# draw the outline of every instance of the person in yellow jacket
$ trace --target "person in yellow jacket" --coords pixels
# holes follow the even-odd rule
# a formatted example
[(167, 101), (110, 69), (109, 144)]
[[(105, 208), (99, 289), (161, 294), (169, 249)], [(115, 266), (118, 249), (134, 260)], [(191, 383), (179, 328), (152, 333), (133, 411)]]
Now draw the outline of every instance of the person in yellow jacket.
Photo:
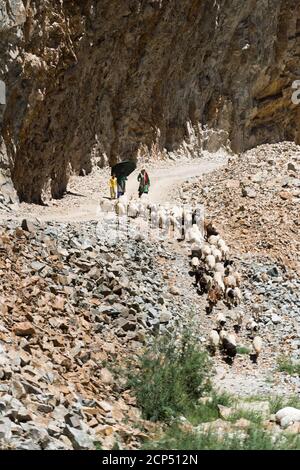
[(111, 199), (116, 199), (117, 197), (117, 179), (115, 175), (113, 174), (110, 179), (109, 186), (110, 184), (110, 191)]

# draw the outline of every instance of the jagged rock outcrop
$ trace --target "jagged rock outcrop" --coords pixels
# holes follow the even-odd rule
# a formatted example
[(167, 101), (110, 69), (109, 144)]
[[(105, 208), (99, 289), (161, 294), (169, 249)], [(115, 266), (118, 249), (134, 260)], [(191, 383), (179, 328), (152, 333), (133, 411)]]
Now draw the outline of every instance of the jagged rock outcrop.
[(234, 150), (239, 151), (262, 143), (289, 140), (300, 142), (299, 120), (300, 106), (292, 103), (292, 83), (299, 78), (298, 58), (300, 50), (300, 4), (295, 0), (185, 0), (170, 2), (166, 0), (86, 0), (42, 0), (8, 0), (0, 5), (0, 77), (7, 85), (7, 103), (1, 131), (15, 187), (21, 200), (40, 203), (43, 189), (50, 179), (53, 197), (60, 197), (65, 191), (70, 171), (87, 172), (91, 170), (91, 155), (106, 154), (110, 162), (137, 155), (141, 146), (152, 147), (173, 151), (181, 147), (187, 133), (187, 123), (196, 126), (203, 125), (228, 133)]

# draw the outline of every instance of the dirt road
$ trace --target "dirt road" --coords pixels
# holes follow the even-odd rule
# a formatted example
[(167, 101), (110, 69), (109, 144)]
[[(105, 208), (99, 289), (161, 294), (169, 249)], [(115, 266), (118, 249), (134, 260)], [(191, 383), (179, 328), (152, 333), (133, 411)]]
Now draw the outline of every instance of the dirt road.
[[(102, 170), (98, 169), (91, 174), (85, 177), (73, 177), (70, 182), (68, 194), (61, 200), (49, 200), (46, 206), (38, 206), (30, 204), (20, 204), (19, 208), (10, 213), (0, 214), (1, 220), (14, 219), (20, 219), (25, 218), (29, 219), (37, 218), (42, 221), (75, 222), (98, 220), (99, 216), (99, 202), (102, 197), (108, 197), (108, 189), (109, 169)], [(179, 161), (168, 166), (164, 165), (158, 165), (148, 169), (151, 181), (151, 186), (148, 199), (155, 203), (171, 202), (170, 197), (170, 192), (176, 187), (189, 178), (201, 176), (203, 174), (211, 172), (221, 167), (227, 163), (227, 157), (219, 154), (208, 158), (198, 159), (189, 163)], [(137, 199), (138, 187), (137, 177), (139, 171), (137, 170), (128, 178), (126, 194), (130, 197)]]

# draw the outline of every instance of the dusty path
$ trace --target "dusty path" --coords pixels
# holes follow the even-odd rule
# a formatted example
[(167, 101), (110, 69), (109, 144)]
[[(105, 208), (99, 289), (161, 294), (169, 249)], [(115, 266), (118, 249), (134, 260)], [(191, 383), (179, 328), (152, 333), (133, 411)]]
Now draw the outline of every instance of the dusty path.
[[(178, 185), (189, 178), (198, 177), (204, 174), (212, 172), (226, 163), (226, 158), (215, 158), (199, 160), (195, 163), (187, 164), (185, 165), (161, 169), (155, 169), (151, 171), (151, 187), (149, 195), (149, 199), (154, 202), (160, 203), (170, 201), (170, 192), (173, 187)], [(129, 177), (128, 184), (128, 196), (136, 196), (138, 185), (136, 180), (137, 178), (137, 172), (135, 172)]]
[[(73, 222), (78, 222), (98, 220), (100, 215), (99, 208), (99, 202), (101, 197), (108, 197), (108, 187), (109, 169), (101, 170), (97, 169), (92, 174), (85, 177), (73, 177), (70, 182), (68, 194), (60, 201), (49, 200), (47, 207), (37, 206), (29, 204), (20, 204), (19, 208), (11, 213), (0, 214), (1, 220), (26, 218), (29, 219), (37, 218), (42, 221)], [(149, 173), (151, 181), (151, 186), (149, 196), (149, 200), (160, 203), (170, 201), (171, 189), (178, 186), (186, 180), (193, 177), (198, 177), (203, 174), (211, 172), (221, 167), (227, 163), (227, 157), (219, 154), (193, 161), (189, 163), (180, 161), (163, 167), (159, 164), (149, 169)], [(137, 178), (138, 174), (138, 170), (128, 177), (126, 194), (130, 197), (137, 198), (138, 186)]]

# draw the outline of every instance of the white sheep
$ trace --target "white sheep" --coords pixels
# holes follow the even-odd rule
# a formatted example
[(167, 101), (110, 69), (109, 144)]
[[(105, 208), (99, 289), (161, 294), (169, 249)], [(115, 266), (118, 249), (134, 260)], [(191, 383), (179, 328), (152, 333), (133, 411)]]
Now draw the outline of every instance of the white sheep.
[(215, 257), (216, 261), (216, 262), (220, 262), (221, 261), (223, 256), (220, 250), (218, 249), (213, 245), (212, 244), (211, 250), (211, 254)]
[(225, 315), (221, 312), (220, 311), (217, 315), (216, 319), (218, 327), (224, 327), (227, 321)]
[(170, 220), (169, 218), (170, 223), (170, 227), (174, 230), (173, 231), (179, 234), (181, 234), (181, 225), (179, 221), (172, 215), (170, 215)]
[(200, 262), (199, 263), (199, 258), (197, 257), (193, 257), (191, 261), (191, 265), (195, 268), (199, 266)]
[(153, 203), (149, 203), (147, 206), (147, 210), (148, 209), (151, 215), (152, 212), (157, 213), (159, 209), (159, 206), (158, 205)]
[(256, 363), (259, 356), (262, 350), (263, 343), (261, 337), (257, 336), (255, 336), (253, 340), (252, 347), (253, 348), (251, 353), (250, 356), (251, 360), (255, 363)]
[(236, 281), (236, 285), (238, 288), (241, 284), (242, 278), (240, 273), (236, 271), (235, 271), (231, 274), (235, 277)]
[(257, 332), (259, 328), (258, 324), (253, 318), (249, 320), (246, 325), (246, 329), (252, 332), (250, 333), (253, 334), (253, 332)]
[(185, 241), (187, 242), (191, 242), (192, 236), (193, 238), (193, 233), (190, 227), (189, 229), (185, 230)]
[(126, 215), (126, 206), (119, 201), (116, 205), (116, 212), (119, 216), (123, 216)]
[(210, 244), (209, 246), (206, 242), (205, 245), (204, 243), (201, 249), (202, 255), (202, 259), (204, 259), (208, 256), (211, 255), (211, 249)]
[(236, 287), (232, 290), (234, 290), (234, 297), (236, 301), (237, 305), (238, 304), (241, 302), (242, 298), (242, 293), (239, 287)]
[(148, 208), (148, 206), (145, 200), (140, 199), (137, 205), (139, 212), (145, 213), (145, 212)]
[(191, 212), (184, 209), (183, 212), (184, 223), (185, 229), (186, 230), (192, 227), (192, 216)]
[(114, 202), (110, 200), (105, 199), (100, 202), (100, 206), (102, 211), (107, 213), (108, 212), (113, 212), (114, 210)]
[(214, 275), (214, 280), (218, 286), (222, 291), (223, 292), (225, 292), (225, 286), (223, 281), (223, 277), (222, 273), (218, 272), (215, 272)]
[(219, 333), (220, 341), (222, 342), (227, 333), (226, 330), (221, 330)]
[(158, 213), (158, 223), (160, 228), (165, 228), (167, 223), (167, 216), (166, 212), (162, 209), (160, 209)]
[(128, 216), (132, 218), (136, 218), (139, 214), (138, 206), (134, 203), (129, 203), (128, 208)]
[(202, 292), (208, 292), (213, 286), (213, 278), (210, 276), (206, 274), (202, 274), (201, 278), (199, 280), (200, 287)]
[(227, 259), (229, 255), (229, 249), (224, 240), (220, 239), (218, 242), (218, 247), (222, 254), (223, 259)]
[(277, 423), (280, 423), (281, 427), (284, 428), (288, 427), (290, 424), (295, 423), (299, 423), (300, 421), (300, 410), (296, 408), (292, 407), (284, 407), (276, 413), (275, 417)]
[(225, 270), (223, 263), (218, 263), (220, 262), (216, 263), (215, 268), (214, 267), (215, 272), (217, 272), (221, 273), (224, 278)]
[(126, 194), (122, 195), (121, 195), (118, 200), (118, 202), (122, 203), (123, 204), (125, 205), (123, 206), (128, 206), (128, 198)]
[(217, 241), (217, 245), (219, 249), (220, 247), (221, 249), (222, 245), (226, 245), (226, 243), (220, 236)]
[(229, 275), (224, 277), (224, 283), (227, 288), (235, 288), (236, 286), (236, 279), (233, 275)]
[(191, 228), (192, 233), (192, 237), (191, 241), (193, 242), (202, 243), (204, 242), (204, 238), (202, 233), (199, 228), (196, 224), (193, 224)]
[(218, 235), (211, 235), (208, 239), (208, 243), (211, 245), (218, 246), (218, 242), (220, 238), (220, 236)]
[(196, 243), (201, 244), (203, 240), (201, 236), (202, 235), (197, 234), (193, 232), (192, 232), (190, 240), (191, 243)]
[(210, 270), (213, 270), (216, 264), (216, 261), (213, 255), (208, 255), (205, 259), (206, 264)]
[(233, 322), (233, 327), (237, 329), (240, 329), (242, 325), (243, 321), (243, 315), (241, 311), (233, 311), (230, 316)]
[(263, 342), (261, 337), (259, 336), (255, 336), (253, 340), (253, 348), (257, 357), (259, 356), (262, 350)]
[(215, 352), (218, 347), (220, 343), (220, 338), (218, 333), (216, 330), (212, 330), (209, 335), (209, 339), (208, 337), (210, 348)]
[(175, 216), (174, 217), (182, 222), (182, 218), (184, 213), (182, 208), (177, 206), (173, 206), (175, 207), (172, 207), (170, 211), (171, 215)]

